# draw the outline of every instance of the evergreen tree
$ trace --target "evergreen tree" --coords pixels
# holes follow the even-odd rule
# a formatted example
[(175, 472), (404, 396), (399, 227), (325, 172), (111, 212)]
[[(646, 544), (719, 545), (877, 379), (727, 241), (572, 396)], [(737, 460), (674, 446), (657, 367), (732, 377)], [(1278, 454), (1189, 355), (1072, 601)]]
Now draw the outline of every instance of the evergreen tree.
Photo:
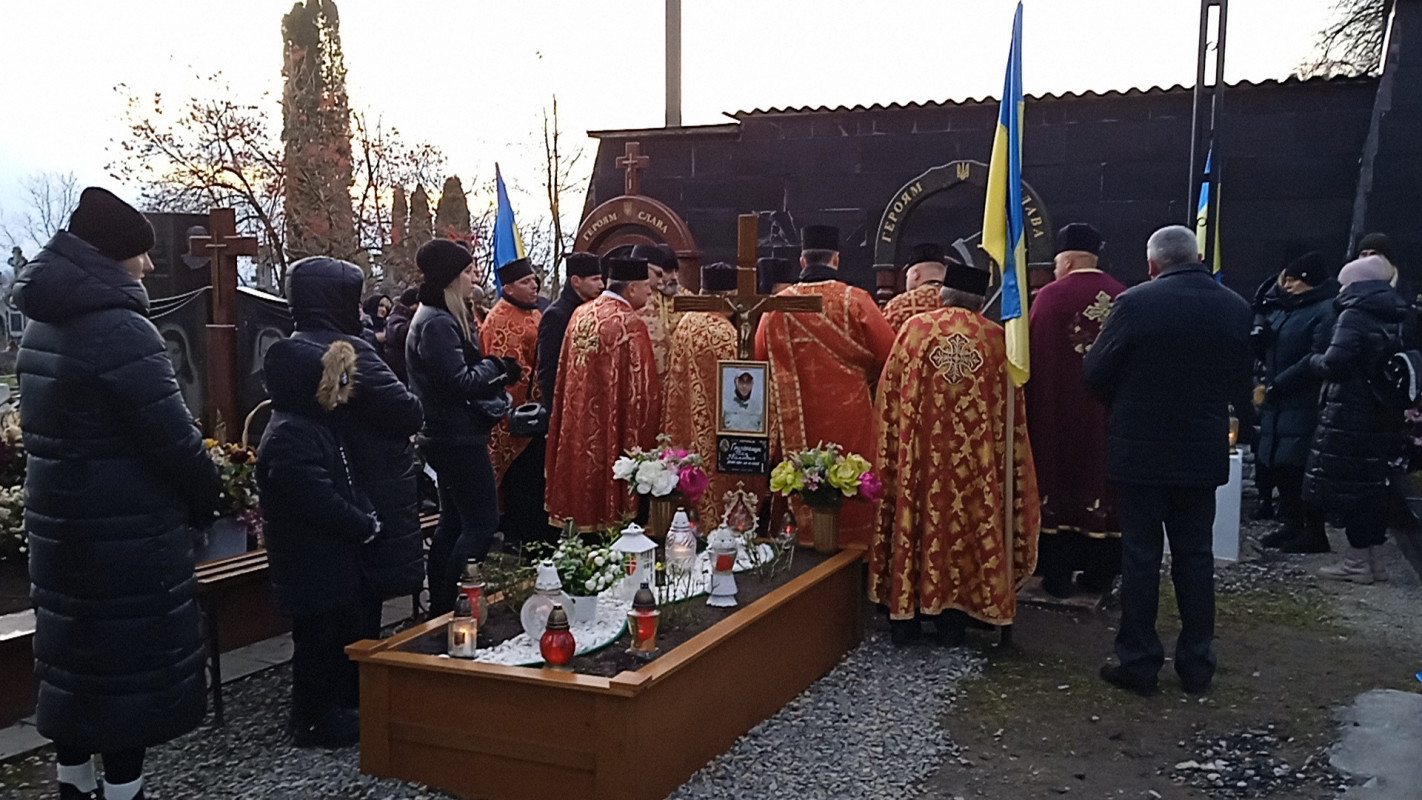
[(467, 241), (471, 238), (470, 214), (466, 196), (459, 178), (452, 176), (445, 180), (440, 198), (435, 210), (434, 230), (438, 236), (454, 240)]
[(411, 196), (407, 229), (407, 238), (405, 244), (407, 252), (412, 253), (417, 252), (420, 246), (434, 238), (432, 219), (428, 196), (423, 186), (418, 184)]
[(385, 261), (396, 280), (402, 283), (408, 283), (415, 272), (412, 255), (407, 247), (409, 216), (409, 209), (404, 188), (398, 185), (393, 188), (392, 205), (392, 216), (389, 243), (385, 251)]
[(346, 74), (341, 50), (338, 13), (334, 0), (300, 0), (282, 20), (284, 44), (283, 140), (287, 180), (285, 190), (286, 249), (293, 259), (315, 254), (365, 261), (359, 257), (350, 192), (353, 183), (350, 115), (345, 82)]

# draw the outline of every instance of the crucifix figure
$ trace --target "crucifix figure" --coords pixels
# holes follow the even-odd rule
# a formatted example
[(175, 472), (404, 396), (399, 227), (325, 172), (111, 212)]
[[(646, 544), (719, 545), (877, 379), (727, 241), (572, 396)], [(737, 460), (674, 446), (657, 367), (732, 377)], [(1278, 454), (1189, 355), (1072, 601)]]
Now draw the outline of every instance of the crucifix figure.
[(738, 317), (739, 357), (744, 360), (752, 359), (754, 338), (761, 314), (771, 311), (798, 312), (818, 312), (823, 310), (823, 298), (818, 296), (775, 296), (758, 294), (756, 284), (756, 269), (758, 216), (752, 213), (738, 216), (737, 293), (724, 296), (705, 295), (699, 296), (679, 296), (674, 299), (674, 309), (679, 312), (690, 311), (704, 311), (708, 312), (729, 311)]
[(224, 426), (239, 420), (236, 393), (236, 320), (237, 256), (255, 257), (258, 251), (256, 238), (237, 235), (234, 208), (218, 208), (209, 211), (208, 236), (189, 236), (189, 255), (210, 258), (212, 295), (211, 316), (206, 331), (207, 378), (206, 387), (205, 430), (213, 437), (223, 440)]
[(615, 163), (618, 168), (625, 171), (625, 195), (640, 195), (640, 173), (650, 162), (650, 157), (641, 154), (639, 142), (632, 141), (625, 144), (625, 155), (617, 158)]

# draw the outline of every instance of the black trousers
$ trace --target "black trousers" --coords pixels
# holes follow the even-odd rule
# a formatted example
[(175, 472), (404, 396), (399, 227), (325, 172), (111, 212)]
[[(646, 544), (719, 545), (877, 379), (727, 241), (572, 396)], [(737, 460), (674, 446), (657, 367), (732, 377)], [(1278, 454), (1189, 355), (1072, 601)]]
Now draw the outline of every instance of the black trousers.
[[(105, 752), (100, 755), (103, 761), (103, 777), (110, 784), (118, 785), (131, 783), (142, 776), (145, 753), (144, 747), (126, 750)], [(92, 754), (84, 751), (56, 744), (56, 759), (58, 764), (64, 766), (80, 766), (90, 761)]]
[(293, 652), (292, 659), (292, 715), (294, 724), (299, 727), (317, 724), (326, 713), (337, 708), (355, 708), (359, 707), (358, 668), (343, 652), (346, 646), (363, 638), (362, 603), (354, 602), (313, 614), (294, 617), (292, 629)]
[(1386, 541), (1388, 514), (1388, 498), (1385, 484), (1358, 502), (1341, 515), (1349, 545), (1355, 548), (1363, 548), (1381, 545)]
[(1122, 667), (1137, 683), (1153, 684), (1164, 661), (1164, 650), (1156, 628), (1159, 597), (1159, 580), (1165, 540), (1168, 536), (1172, 556), (1171, 571), (1182, 626), (1175, 650), (1175, 669), (1185, 684), (1205, 685), (1213, 678), (1216, 662), (1214, 647), (1215, 606), (1212, 541), (1212, 528), (1215, 511), (1215, 489), (1121, 484), (1117, 486), (1118, 513), (1122, 528), (1122, 618), (1114, 647)]
[(458, 581), (467, 559), (482, 560), (487, 555), (498, 527), (499, 517), (496, 479), (486, 445), (464, 447), (428, 447), (425, 456), (437, 474), (440, 500), (440, 518), (431, 542), (427, 564), (430, 615), (436, 616), (453, 610)]
[(1324, 514), (1321, 510), (1305, 502), (1302, 496), (1302, 490), (1305, 471), (1304, 466), (1279, 465), (1271, 468), (1271, 473), (1279, 490), (1279, 516), (1288, 528), (1298, 531), (1310, 531), (1324, 536)]
[(545, 503), (545, 471), (546, 437), (539, 436), (533, 438), (506, 471), (500, 485), (500, 495), (504, 512), (500, 525), (509, 541), (524, 544), (537, 542), (556, 543), (560, 531), (550, 525)]

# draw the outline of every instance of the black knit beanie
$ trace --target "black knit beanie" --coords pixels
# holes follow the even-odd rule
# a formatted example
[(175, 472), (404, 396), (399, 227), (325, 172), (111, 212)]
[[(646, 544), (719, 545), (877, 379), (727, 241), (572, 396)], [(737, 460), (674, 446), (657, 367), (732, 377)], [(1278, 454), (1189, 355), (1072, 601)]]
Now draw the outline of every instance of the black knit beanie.
[(473, 260), (471, 253), (453, 241), (445, 239), (434, 239), (421, 246), (416, 255), (417, 267), (424, 277), (424, 286), (431, 290), (443, 291)]
[(114, 261), (122, 261), (148, 252), (155, 246), (155, 234), (151, 225), (143, 214), (107, 190), (97, 187), (87, 187), (81, 194), (80, 200), (69, 221), (68, 232), (84, 240)]

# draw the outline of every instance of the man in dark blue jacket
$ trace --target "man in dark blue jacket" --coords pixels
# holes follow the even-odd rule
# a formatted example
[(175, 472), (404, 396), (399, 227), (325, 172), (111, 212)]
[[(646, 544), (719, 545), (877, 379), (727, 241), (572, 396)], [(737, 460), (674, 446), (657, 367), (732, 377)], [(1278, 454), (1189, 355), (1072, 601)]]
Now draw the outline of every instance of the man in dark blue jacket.
[(1218, 283), (1202, 263), (1194, 232), (1180, 225), (1158, 229), (1148, 240), (1147, 255), (1151, 281), (1121, 293), (1083, 367), (1089, 389), (1108, 406), (1107, 478), (1115, 485), (1122, 533), (1122, 618), (1115, 645), (1120, 664), (1102, 666), (1101, 676), (1112, 684), (1146, 696), (1157, 692), (1157, 675), (1164, 662), (1164, 650), (1156, 630), (1160, 568), (1165, 534), (1171, 543), (1172, 571), (1182, 625), (1175, 652), (1175, 668), (1187, 693), (1208, 690), (1215, 670), (1212, 534), (1216, 487), (1227, 482), (1230, 404), (1248, 396), (1251, 309), (1245, 300)]
[(545, 407), (551, 408), (554, 394), (562, 344), (572, 313), (579, 305), (600, 295), (604, 287), (599, 257), (592, 253), (574, 252), (564, 256), (568, 278), (558, 298), (543, 313), (538, 329), (536, 376)]

